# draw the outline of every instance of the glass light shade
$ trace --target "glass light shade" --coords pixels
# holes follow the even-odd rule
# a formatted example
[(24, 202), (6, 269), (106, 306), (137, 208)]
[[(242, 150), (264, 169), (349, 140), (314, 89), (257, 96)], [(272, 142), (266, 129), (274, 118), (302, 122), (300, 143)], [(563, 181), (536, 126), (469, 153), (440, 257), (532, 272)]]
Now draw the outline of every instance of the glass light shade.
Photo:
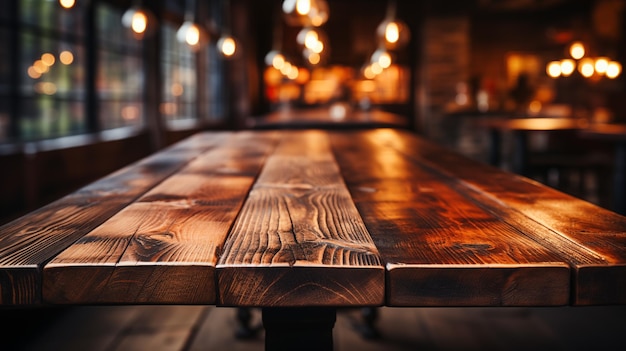
[(574, 60), (568, 59), (564, 59), (560, 61), (560, 71), (562, 75), (566, 77), (571, 75), (575, 69), (575, 64)]
[(304, 49), (307, 49), (320, 55), (327, 47), (328, 40), (326, 34), (320, 28), (304, 27), (298, 34), (296, 38), (297, 43)]
[(559, 77), (561, 74), (561, 63), (558, 61), (553, 61), (547, 64), (546, 71), (547, 73), (550, 77), (555, 78)]
[(583, 76), (588, 78), (592, 76), (595, 72), (594, 65), (594, 61), (591, 59), (584, 59), (578, 62), (578, 70)]
[(571, 57), (577, 60), (582, 58), (583, 57), (584, 57), (586, 51), (584, 45), (580, 42), (575, 42), (573, 43), (572, 43), (569, 49), (569, 54), (570, 52)]
[(186, 43), (194, 51), (198, 50), (208, 42), (208, 34), (198, 25), (192, 21), (186, 20), (181, 26), (176, 33), (176, 37), (179, 42)]
[(596, 72), (602, 75), (606, 73), (609, 61), (609, 59), (605, 57), (599, 57), (595, 59), (594, 67)]
[(393, 60), (391, 54), (384, 48), (378, 48), (372, 55), (370, 61), (371, 63), (375, 63), (377, 64), (383, 69), (387, 68), (391, 66)]
[(284, 0), (282, 4), (282, 8), (287, 24), (294, 26), (311, 26), (318, 27), (327, 22), (329, 15), (327, 0)]
[(265, 62), (267, 66), (273, 66), (275, 69), (280, 70), (282, 69), (286, 62), (286, 58), (285, 57), (280, 51), (276, 50), (271, 50), (273, 51), (268, 52), (265, 57)]
[(235, 57), (238, 51), (238, 45), (236, 40), (232, 36), (228, 35), (224, 35), (218, 39), (217, 47), (221, 55), (226, 58), (231, 58)]
[(63, 8), (68, 9), (73, 8), (75, 4), (75, 0), (59, 0), (59, 3)]
[(156, 27), (156, 18), (151, 12), (144, 8), (137, 6), (133, 6), (124, 12), (122, 16), (122, 23), (124, 27), (131, 29), (134, 37), (138, 39), (142, 39), (154, 32)]
[(403, 22), (396, 18), (388, 18), (381, 22), (377, 28), (377, 36), (379, 45), (392, 50), (404, 47), (410, 39), (410, 34), (408, 26)]
[(621, 72), (622, 68), (621, 64), (619, 62), (615, 61), (610, 61), (607, 66), (606, 75), (608, 78), (613, 79), (619, 76)]

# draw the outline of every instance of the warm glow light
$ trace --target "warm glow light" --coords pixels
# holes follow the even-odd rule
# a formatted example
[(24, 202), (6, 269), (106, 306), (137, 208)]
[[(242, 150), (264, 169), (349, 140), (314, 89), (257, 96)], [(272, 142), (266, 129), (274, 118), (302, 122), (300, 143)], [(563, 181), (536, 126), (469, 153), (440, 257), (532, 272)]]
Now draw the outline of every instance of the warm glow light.
[(321, 60), (321, 56), (317, 53), (313, 52), (309, 54), (307, 58), (310, 64), (315, 65), (319, 64)]
[(147, 28), (147, 16), (143, 13), (144, 12), (138, 11), (134, 13), (132, 17), (131, 28), (134, 32), (140, 34), (145, 32)]
[(74, 58), (73, 54), (69, 51), (68, 52), (67, 50), (60, 53), (59, 58), (62, 64), (69, 65), (73, 62)]
[(42, 74), (47, 73), (49, 70), (49, 66), (45, 65), (42, 60), (38, 60), (33, 63), (34, 70), (35, 69), (38, 73)]
[(234, 55), (236, 51), (236, 44), (235, 40), (231, 37), (222, 37), (218, 42), (218, 47), (219, 47), (222, 54), (227, 57), (230, 57)]
[(386, 27), (385, 34), (385, 39), (390, 43), (397, 43), (399, 39), (399, 28), (396, 22), (389, 22)]
[(27, 75), (28, 74), (30, 78), (35, 79), (36, 79), (40, 78), (42, 74), (39, 72), (37, 70), (34, 66), (30, 66), (27, 71)]
[(582, 43), (580, 42), (575, 42), (570, 46), (570, 50), (569, 50), (571, 57), (577, 60), (582, 58), (585, 54), (585, 49)]
[(541, 102), (536, 100), (532, 100), (529, 105), (528, 110), (530, 114), (534, 115), (538, 114), (541, 110), (542, 106)]
[(280, 52), (276, 50), (271, 50), (273, 51), (268, 52), (265, 57), (265, 61), (266, 65), (271, 66), (273, 66), (275, 69), (280, 70), (284, 64), (285, 62), (285, 58)]
[(319, 37), (317, 32), (313, 30), (308, 30), (305, 35), (304, 44), (304, 46), (310, 49), (314, 49), (313, 48), (319, 41)]
[(290, 62), (284, 61), (284, 63), (280, 69), (281, 73), (286, 76), (288, 75), (290, 71), (292, 66)]
[(309, 49), (315, 53), (319, 54), (324, 50), (324, 46), (323, 42), (319, 41)]
[(620, 75), (622, 68), (620, 63), (615, 61), (612, 61), (608, 63), (606, 72), (606, 76), (611, 79), (615, 78)]
[(55, 62), (55, 56), (50, 53), (44, 53), (41, 57), (41, 62), (42, 60), (43, 64), (49, 67), (53, 65)]
[(75, 1), (73, 0), (59, 0), (59, 4), (64, 8), (68, 9), (73, 7), (75, 5)]
[(185, 40), (189, 45), (193, 46), (198, 44), (200, 39), (200, 33), (198, 27), (194, 25), (190, 27), (189, 27), (185, 35)]
[(374, 79), (376, 76), (377, 75), (373, 72), (372, 67), (371, 65), (368, 65), (364, 70), (363, 74), (366, 79)]
[(375, 63), (372, 63), (370, 67), (371, 67), (372, 72), (374, 75), (378, 75), (378, 74), (382, 73), (383, 69), (378, 62), (373, 62)]
[(42, 94), (49, 95), (53, 95), (56, 93), (57, 89), (56, 85), (54, 83), (50, 82), (38, 82), (35, 86), (34, 88), (37, 93)]
[(579, 62), (578, 69), (581, 74), (585, 77), (591, 77), (594, 73), (594, 61), (591, 59), (584, 59)]
[(136, 106), (131, 106), (133, 105), (129, 106), (126, 106), (121, 109), (121, 115), (124, 120), (130, 121), (138, 119), (140, 114), (139, 108)]
[(299, 73), (299, 69), (295, 65), (291, 65), (289, 70), (286, 75), (289, 79), (294, 80), (298, 78)]
[(310, 26), (319, 27), (327, 21), (329, 16), (328, 5), (326, 0), (283, 0), (282, 7), (283, 13), (288, 24), (295, 26), (301, 26), (306, 27)]
[(575, 69), (575, 64), (573, 60), (569, 59), (562, 59), (560, 63), (560, 71), (562, 75), (567, 77), (571, 75)]
[(595, 70), (597, 73), (602, 75), (602, 74), (606, 73), (608, 65), (609, 60), (605, 57), (600, 57), (596, 59), (594, 66)]
[(297, 13), (304, 16), (304, 15), (308, 15), (311, 10), (311, 0), (297, 0), (296, 5), (296, 9)]
[(171, 94), (174, 96), (182, 96), (182, 95), (184, 92), (184, 88), (182, 84), (178, 83), (173, 83), (171, 86)]
[(384, 69), (390, 67), (392, 60), (391, 55), (384, 49), (378, 49), (372, 54), (371, 61), (372, 63), (376, 63), (381, 66), (380, 67)]
[(558, 61), (551, 61), (547, 66), (547, 70), (546, 68), (547, 73), (550, 77), (555, 78), (559, 77), (561, 74), (561, 63)]
[(122, 23), (126, 28), (130, 28), (135, 35), (136, 38), (139, 39), (144, 38), (148, 33), (148, 26), (150, 21), (149, 17), (153, 19), (155, 18), (150, 16), (150, 12), (145, 9), (138, 6), (133, 6), (124, 12), (122, 16)]

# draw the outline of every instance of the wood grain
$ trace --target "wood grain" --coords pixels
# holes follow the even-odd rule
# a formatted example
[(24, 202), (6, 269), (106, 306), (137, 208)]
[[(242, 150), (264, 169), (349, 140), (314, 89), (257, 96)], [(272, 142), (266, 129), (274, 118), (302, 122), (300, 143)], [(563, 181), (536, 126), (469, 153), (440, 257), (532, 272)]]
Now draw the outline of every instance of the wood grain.
[(218, 252), (252, 184), (263, 164), (266, 154), (274, 147), (275, 139), (272, 134), (239, 133), (226, 139), (218, 146), (201, 155), (180, 171), (167, 179), (56, 257), (44, 269), (44, 301), (51, 303), (106, 303), (211, 304), (215, 302), (215, 267)]
[[(569, 299), (569, 270), (567, 264), (554, 253), (525, 236), (521, 229), (503, 220), (498, 216), (486, 210), (470, 199), (449, 179), (421, 164), (421, 159), (413, 159), (384, 144), (378, 146), (377, 137), (388, 137), (400, 144), (410, 142), (414, 137), (388, 130), (377, 133), (356, 133), (348, 137), (336, 134), (331, 141), (345, 180), (367, 227), (386, 264), (387, 274), (386, 304), (390, 306), (504, 306), (559, 305), (567, 304)], [(434, 157), (440, 157), (444, 151), (440, 150)]]
[(572, 287), (572, 304), (579, 305), (612, 304), (626, 304), (626, 217), (595, 205), (568, 195), (531, 180), (478, 163), (418, 138), (408, 138), (400, 131), (396, 134), (375, 132), (367, 136), (381, 146), (386, 145), (436, 170), (443, 175), (455, 178), (466, 190), (466, 195), (478, 202), (487, 210), (493, 213), (515, 226), (522, 227), (525, 235), (556, 252), (561, 258), (571, 266), (574, 273)]
[(50, 204), (0, 227), (0, 305), (16, 305), (41, 303), (41, 276), (42, 266), (57, 254), (123, 208), (204, 151), (220, 143), (227, 135), (207, 134), (193, 137), (174, 145), (163, 151), (157, 156), (152, 156), (124, 168)]
[(300, 132), (284, 132), (277, 150), (268, 160), (232, 229), (217, 267), (220, 305), (273, 307), (278, 306), (325, 306), (382, 305), (384, 293), (384, 271), (377, 251), (353, 203), (330, 150), (326, 133), (319, 131)]

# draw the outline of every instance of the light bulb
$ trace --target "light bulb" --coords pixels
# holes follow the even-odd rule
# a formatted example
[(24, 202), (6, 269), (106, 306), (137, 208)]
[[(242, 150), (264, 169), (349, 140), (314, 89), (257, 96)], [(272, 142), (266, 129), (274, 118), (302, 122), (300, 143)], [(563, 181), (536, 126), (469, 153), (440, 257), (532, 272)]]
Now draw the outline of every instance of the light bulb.
[(153, 32), (156, 27), (155, 18), (149, 10), (136, 6), (134, 6), (125, 11), (122, 17), (122, 24), (127, 28), (131, 29), (131, 30), (136, 39), (142, 39)]
[(328, 3), (324, 0), (284, 0), (282, 4), (282, 8), (287, 24), (294, 26), (311, 26), (318, 27), (325, 23), (328, 19), (329, 14), (328, 9)]
[(237, 47), (236, 42), (233, 37), (229, 36), (222, 36), (218, 41), (217, 45), (220, 50), (220, 51), (224, 57), (233, 57), (236, 52)]
[(204, 32), (197, 24), (192, 21), (187, 20), (183, 23), (176, 33), (176, 37), (179, 42), (185, 43), (190, 46), (193, 51), (198, 50), (207, 40), (206, 36)]
[(406, 45), (410, 39), (410, 35), (408, 27), (405, 23), (396, 18), (388, 18), (381, 22), (377, 28), (377, 34), (379, 45), (388, 49), (398, 49)]

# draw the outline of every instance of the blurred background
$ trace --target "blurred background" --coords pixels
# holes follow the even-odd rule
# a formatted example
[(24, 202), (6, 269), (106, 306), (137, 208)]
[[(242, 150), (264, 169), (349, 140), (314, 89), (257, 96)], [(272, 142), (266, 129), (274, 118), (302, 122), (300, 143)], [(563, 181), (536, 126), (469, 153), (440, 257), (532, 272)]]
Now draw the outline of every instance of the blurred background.
[[(250, 129), (257, 121), (276, 113), (284, 113), (291, 121), (303, 118), (299, 111), (323, 111), (327, 119), (371, 118), (373, 110), (393, 113), (395, 127), (406, 128), (478, 160), (488, 162), (489, 132), (473, 122), (484, 117), (552, 117), (581, 119), (593, 124), (626, 122), (622, 67), (626, 48), (623, 0), (326, 0), (294, 1), (214, 0), (7, 0), (0, 3), (0, 223), (8, 221), (200, 130)], [(579, 175), (578, 186), (561, 189), (609, 208), (612, 204), (597, 189), (608, 171), (587, 180)], [(511, 170), (507, 155), (512, 154), (513, 140), (505, 134), (501, 153), (506, 157), (497, 165)], [(611, 168), (610, 147), (586, 141), (583, 148), (604, 153)], [(533, 136), (530, 146), (542, 148), (551, 144), (548, 135)], [(556, 187), (564, 182), (550, 182), (555, 172), (536, 176), (539, 180)], [(582, 145), (578, 139), (563, 139), (559, 145)]]

